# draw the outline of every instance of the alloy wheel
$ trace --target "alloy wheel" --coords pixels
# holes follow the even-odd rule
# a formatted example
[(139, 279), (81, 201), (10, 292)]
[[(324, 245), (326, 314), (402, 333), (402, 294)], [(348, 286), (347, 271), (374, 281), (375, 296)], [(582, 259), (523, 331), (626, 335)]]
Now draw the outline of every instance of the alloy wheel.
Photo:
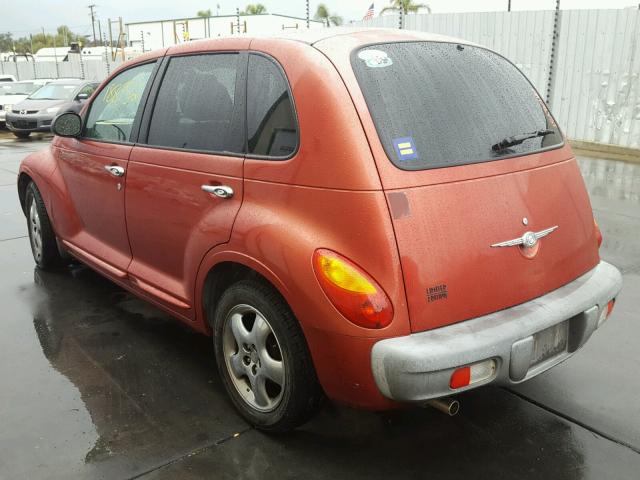
[(29, 211), (29, 216), (30, 240), (33, 253), (36, 261), (40, 261), (42, 257), (43, 245), (40, 217), (37, 208), (35, 200), (31, 202), (31, 205)]
[(224, 323), (222, 344), (225, 363), (231, 380), (242, 399), (251, 407), (262, 412), (268, 412), (274, 410), (281, 402), (285, 385), (285, 366), (280, 345), (267, 319), (256, 309), (249, 305), (241, 304), (232, 308), (227, 315)]

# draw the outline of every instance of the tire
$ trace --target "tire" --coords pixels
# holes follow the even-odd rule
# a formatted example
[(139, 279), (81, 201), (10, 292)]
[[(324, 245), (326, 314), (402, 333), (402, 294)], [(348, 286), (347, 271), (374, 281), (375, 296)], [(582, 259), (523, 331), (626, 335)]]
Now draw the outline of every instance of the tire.
[(28, 138), (31, 134), (31, 132), (13, 132), (13, 133), (17, 138), (24, 139)]
[(40, 193), (35, 183), (30, 182), (26, 189), (26, 193), (25, 200), (27, 223), (31, 248), (34, 259), (37, 265), (44, 270), (50, 270), (61, 265), (62, 261), (59, 252), (55, 236), (43, 201)]
[(284, 300), (274, 288), (264, 282), (256, 280), (242, 280), (228, 288), (222, 295), (213, 314), (214, 346), (218, 369), (224, 385), (236, 409), (250, 424), (261, 430), (277, 433), (289, 431), (310, 419), (316, 412), (323, 396), (305, 339), (297, 320)]

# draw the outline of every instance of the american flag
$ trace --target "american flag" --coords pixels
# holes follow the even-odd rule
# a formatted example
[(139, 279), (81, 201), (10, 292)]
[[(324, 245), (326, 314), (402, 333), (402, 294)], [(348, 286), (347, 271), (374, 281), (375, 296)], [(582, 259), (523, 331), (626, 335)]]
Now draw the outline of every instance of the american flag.
[(364, 17), (363, 16), (363, 20), (370, 20), (373, 18), (374, 14), (374, 4), (372, 3), (368, 9)]

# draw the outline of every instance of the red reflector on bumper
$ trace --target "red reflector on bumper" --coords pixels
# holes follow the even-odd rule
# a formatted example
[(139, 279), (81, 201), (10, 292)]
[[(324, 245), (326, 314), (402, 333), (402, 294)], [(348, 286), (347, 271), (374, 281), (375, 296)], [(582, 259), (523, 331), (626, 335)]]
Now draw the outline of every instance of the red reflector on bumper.
[(471, 370), (469, 366), (456, 369), (451, 376), (450, 383), (450, 388), (455, 389), (461, 388), (470, 384), (471, 374)]

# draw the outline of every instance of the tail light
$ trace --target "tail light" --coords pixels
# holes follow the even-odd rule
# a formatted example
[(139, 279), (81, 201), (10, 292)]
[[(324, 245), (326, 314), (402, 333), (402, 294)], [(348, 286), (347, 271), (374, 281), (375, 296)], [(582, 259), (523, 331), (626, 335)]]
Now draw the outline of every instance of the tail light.
[(323, 290), (331, 302), (341, 314), (353, 323), (364, 328), (377, 329), (384, 328), (391, 323), (393, 316), (393, 308), (389, 299), (382, 289), (366, 272), (344, 257), (332, 251), (325, 249), (319, 249), (314, 253), (313, 260), (314, 271)]
[(601, 246), (603, 241), (603, 237), (600, 229), (594, 217), (594, 225), (597, 242), (598, 247), (600, 247)]
[(496, 370), (496, 361), (492, 359), (489, 359), (456, 369), (452, 374), (450, 378), (450, 389), (457, 389), (487, 380), (493, 376)]

